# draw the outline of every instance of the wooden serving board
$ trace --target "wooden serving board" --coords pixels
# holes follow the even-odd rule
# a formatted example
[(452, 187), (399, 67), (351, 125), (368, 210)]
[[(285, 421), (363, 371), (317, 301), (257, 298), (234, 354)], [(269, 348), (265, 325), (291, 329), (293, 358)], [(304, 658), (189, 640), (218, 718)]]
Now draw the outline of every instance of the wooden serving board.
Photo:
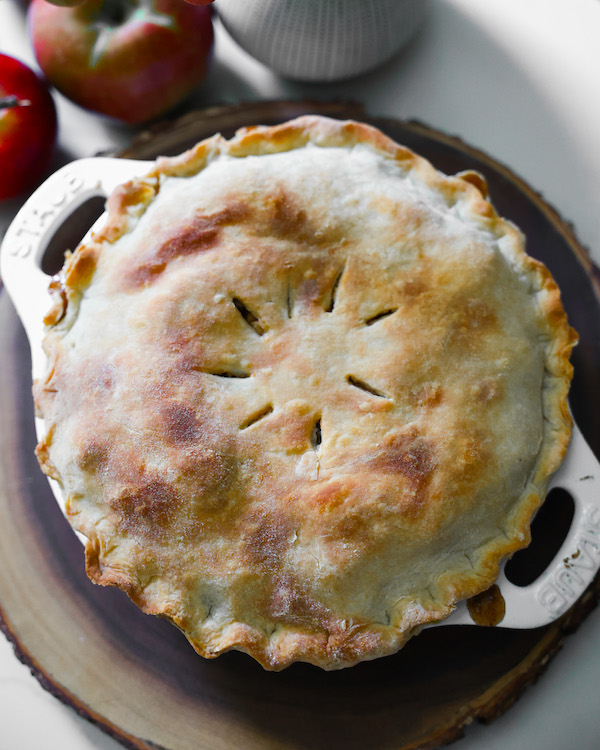
[[(194, 654), (184, 637), (167, 622), (142, 614), (120, 591), (93, 586), (84, 574), (83, 549), (60, 512), (32, 453), (35, 443), (27, 341), (5, 290), (0, 295), (0, 624), (20, 657), (49, 691), (130, 748), (174, 750), (305, 750), (434, 748), (461, 735), (463, 726), (475, 718), (490, 721), (504, 711), (537, 676), (598, 598), (598, 580), (572, 610), (551, 626), (528, 631), (467, 627), (436, 628), (422, 633), (396, 655), (331, 674), (301, 663), (279, 673), (268, 673), (244, 654), (230, 653), (210, 662)], [(515, 221), (527, 234), (529, 252), (545, 262), (560, 284), (571, 323), (581, 334), (573, 359), (576, 373), (571, 400), (574, 415), (596, 454), (600, 454), (599, 390), (596, 385), (600, 366), (600, 277), (567, 224), (529, 187), (502, 165), (458, 140), (418, 124), (369, 117), (358, 105), (305, 102), (265, 102), (195, 112), (141, 135), (123, 155), (144, 159), (178, 152), (218, 130), (229, 137), (239, 126), (256, 123), (272, 124), (308, 111), (369, 121), (426, 157), (447, 174), (475, 168), (487, 176), (492, 199), (501, 214)]]

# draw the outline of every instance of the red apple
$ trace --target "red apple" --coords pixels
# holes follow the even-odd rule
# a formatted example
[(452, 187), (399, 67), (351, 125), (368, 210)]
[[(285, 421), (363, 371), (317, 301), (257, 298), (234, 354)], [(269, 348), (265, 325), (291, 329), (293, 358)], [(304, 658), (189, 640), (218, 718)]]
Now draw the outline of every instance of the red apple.
[(142, 123), (164, 113), (187, 97), (205, 78), (213, 42), (211, 8), (194, 6), (180, 0), (87, 0), (74, 7), (60, 7), (42, 0), (32, 0), (29, 10), (29, 28), (35, 54), (41, 68), (51, 83), (68, 98), (86, 108), (132, 124)]
[(0, 54), (0, 200), (16, 196), (35, 186), (48, 169), (56, 138), (57, 124), (55, 105), (46, 85), (29, 67), (14, 58)]

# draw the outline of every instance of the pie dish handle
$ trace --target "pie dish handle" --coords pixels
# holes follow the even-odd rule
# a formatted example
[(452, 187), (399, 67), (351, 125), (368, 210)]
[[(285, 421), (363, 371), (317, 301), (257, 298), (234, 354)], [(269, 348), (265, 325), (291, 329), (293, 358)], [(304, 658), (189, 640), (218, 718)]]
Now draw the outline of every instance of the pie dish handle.
[(50, 176), (29, 198), (18, 212), (6, 233), (0, 251), (0, 276), (23, 324), (31, 345), (34, 374), (42, 363), (37, 360), (44, 355), (37, 343), (41, 341), (43, 327), (42, 320), (50, 305), (48, 288), (51, 277), (42, 270), (42, 260), (51, 241), (57, 231), (79, 207), (91, 198), (108, 196), (117, 185), (149, 171), (151, 162), (110, 157), (91, 157), (71, 162)]
[[(558, 551), (543, 573), (529, 585), (519, 586), (509, 581), (503, 567), (496, 582), (505, 603), (505, 614), (497, 626), (518, 629), (536, 628), (549, 624), (565, 613), (577, 600), (592, 582), (600, 568), (600, 464), (578, 428), (574, 426), (570, 445), (564, 462), (551, 479), (548, 489), (561, 488), (567, 491), (573, 500), (574, 514), (569, 530)], [(453, 614), (440, 624), (473, 624), (466, 602), (461, 602)]]

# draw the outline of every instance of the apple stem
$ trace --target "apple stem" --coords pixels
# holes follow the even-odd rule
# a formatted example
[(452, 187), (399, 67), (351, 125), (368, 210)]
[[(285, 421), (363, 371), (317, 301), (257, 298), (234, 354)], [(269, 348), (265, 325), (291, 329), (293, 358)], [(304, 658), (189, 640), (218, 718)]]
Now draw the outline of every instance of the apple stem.
[(11, 96), (0, 97), (0, 109), (20, 107), (21, 106), (30, 106), (32, 101), (25, 99), (20, 99), (14, 95), (9, 95)]

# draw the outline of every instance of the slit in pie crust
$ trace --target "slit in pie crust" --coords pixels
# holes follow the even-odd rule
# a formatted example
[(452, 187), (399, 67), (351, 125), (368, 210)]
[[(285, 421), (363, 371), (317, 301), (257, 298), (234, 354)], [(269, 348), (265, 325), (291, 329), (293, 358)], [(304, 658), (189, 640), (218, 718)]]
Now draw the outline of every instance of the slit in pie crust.
[(529, 542), (531, 518), (544, 496), (547, 480), (563, 458), (571, 431), (567, 397), (575, 335), (567, 323), (557, 286), (544, 266), (526, 254), (520, 230), (498, 216), (485, 195), (485, 182), (473, 173), (449, 177), (369, 125), (305, 116), (279, 126), (245, 128), (228, 141), (217, 135), (178, 157), (159, 159), (150, 175), (119, 187), (108, 201), (106, 226), (66, 259), (57, 300), (46, 319), (47, 376), (34, 384), (36, 404), (48, 431), (36, 450), (43, 470), (62, 485), (69, 522), (86, 537), (86, 569), (93, 582), (121, 587), (144, 611), (171, 619), (205, 658), (236, 648), (250, 654), (269, 670), (300, 660), (331, 670), (395, 652), (426, 624), (446, 618), (458, 602), (490, 587), (502, 560)]

